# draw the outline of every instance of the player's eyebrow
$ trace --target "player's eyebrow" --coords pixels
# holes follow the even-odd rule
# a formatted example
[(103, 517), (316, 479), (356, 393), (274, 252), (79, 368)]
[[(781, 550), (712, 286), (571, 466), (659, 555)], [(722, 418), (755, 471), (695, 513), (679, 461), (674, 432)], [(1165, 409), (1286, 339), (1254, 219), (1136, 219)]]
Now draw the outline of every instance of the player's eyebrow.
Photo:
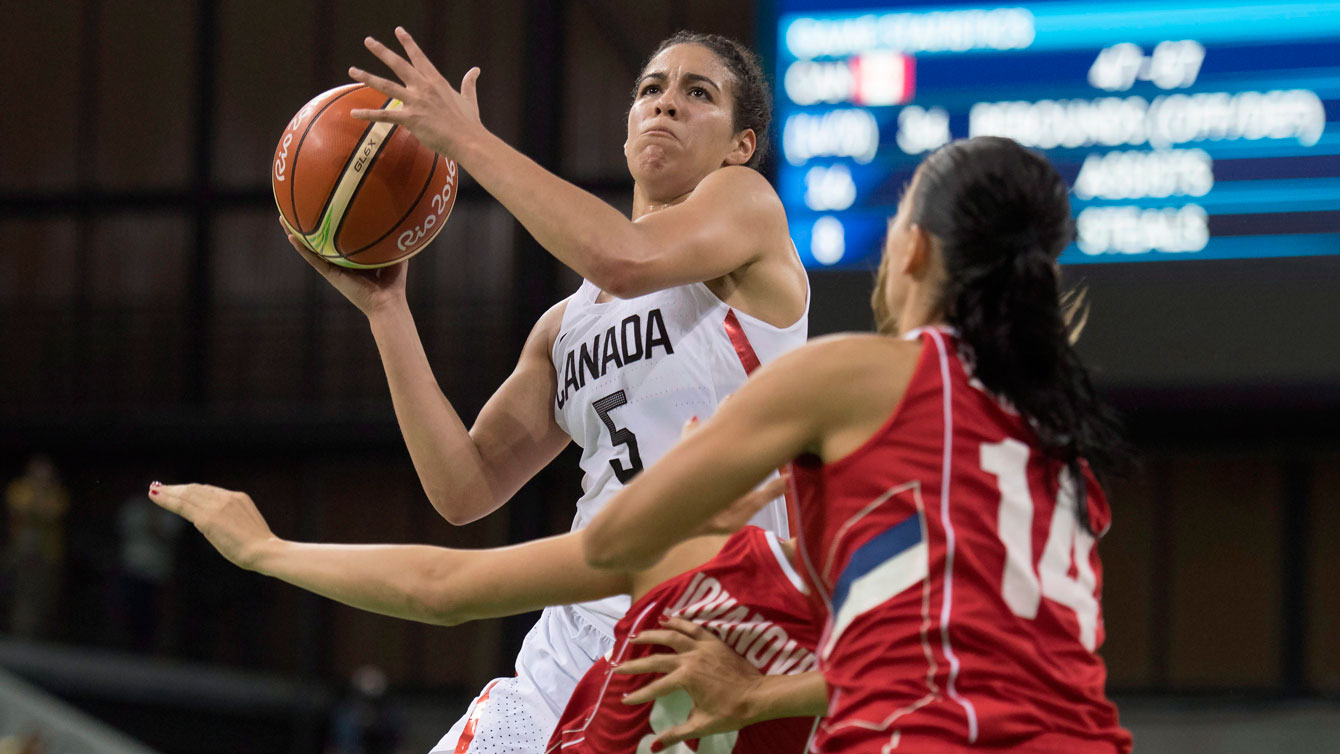
[[(692, 82), (699, 82), (709, 85), (718, 92), (720, 92), (720, 86), (713, 80), (705, 75), (694, 73), (686, 73), (683, 77), (685, 81)], [(668, 80), (668, 75), (663, 71), (653, 71), (643, 75), (637, 82), (637, 89), (641, 87), (643, 83), (649, 79), (655, 79), (657, 83), (662, 83)]]

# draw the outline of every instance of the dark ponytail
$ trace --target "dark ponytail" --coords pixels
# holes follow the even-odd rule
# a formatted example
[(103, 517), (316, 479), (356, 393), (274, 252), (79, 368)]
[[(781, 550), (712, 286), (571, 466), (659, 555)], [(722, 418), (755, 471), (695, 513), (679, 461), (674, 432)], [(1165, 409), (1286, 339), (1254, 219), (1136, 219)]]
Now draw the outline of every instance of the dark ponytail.
[(1068, 300), (1060, 291), (1056, 258), (1073, 237), (1067, 187), (1047, 159), (1000, 137), (979, 137), (949, 144), (929, 156), (921, 165), (912, 184), (911, 220), (937, 239), (946, 274), (941, 305), (948, 323), (956, 329), (975, 377), (992, 393), (1004, 399), (1028, 419), (1046, 451), (1066, 464), (1076, 483), (1077, 514), (1090, 533), (1082, 460), (1102, 479), (1120, 470), (1129, 455), (1115, 413), (1095, 395), (1088, 372), (1072, 349)]

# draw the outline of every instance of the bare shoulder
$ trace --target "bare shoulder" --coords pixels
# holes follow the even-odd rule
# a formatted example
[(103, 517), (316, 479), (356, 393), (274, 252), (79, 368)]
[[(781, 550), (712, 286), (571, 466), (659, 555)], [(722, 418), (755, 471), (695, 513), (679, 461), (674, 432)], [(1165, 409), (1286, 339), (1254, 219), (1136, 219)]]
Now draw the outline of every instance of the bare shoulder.
[(779, 365), (787, 364), (786, 369), (799, 368), (806, 373), (823, 375), (846, 374), (854, 376), (871, 368), (888, 367), (904, 363), (914, 364), (919, 355), (921, 348), (919, 343), (890, 336), (871, 333), (842, 333), (817, 337), (776, 360)]
[(887, 415), (901, 398), (919, 358), (920, 344), (889, 336), (874, 334), (847, 333), (817, 338), (781, 356), (759, 370), (751, 382), (757, 382), (780, 406), (790, 406), (796, 412), (814, 417), (820, 426), (835, 427), (861, 422), (862, 417)]
[(804, 386), (794, 392), (793, 400), (806, 406), (802, 410), (814, 418), (815, 441), (811, 448), (826, 462), (843, 457), (868, 439), (884, 422), (902, 400), (920, 357), (922, 347), (919, 342), (879, 334), (845, 334), (820, 338), (772, 363), (781, 366), (787, 357), (794, 357), (793, 371), (803, 376)]
[(550, 307), (536, 322), (527, 341), (527, 346), (543, 347), (546, 352), (551, 350), (561, 328), (567, 304), (571, 297), (569, 296)]
[(707, 188), (714, 190), (722, 188), (728, 188), (761, 193), (777, 200), (777, 194), (765, 176), (757, 170), (739, 165), (732, 165), (715, 170), (708, 174), (699, 184), (699, 189)]
[(743, 210), (785, 217), (783, 205), (776, 191), (767, 178), (756, 170), (742, 166), (727, 166), (709, 173), (694, 190), (694, 197), (714, 203), (725, 201), (722, 206), (729, 206), (734, 213)]

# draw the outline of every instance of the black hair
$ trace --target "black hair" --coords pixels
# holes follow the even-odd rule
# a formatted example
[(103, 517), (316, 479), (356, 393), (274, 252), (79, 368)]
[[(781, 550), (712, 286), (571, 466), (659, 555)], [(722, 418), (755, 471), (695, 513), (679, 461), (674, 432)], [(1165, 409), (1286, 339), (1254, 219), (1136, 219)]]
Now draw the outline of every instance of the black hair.
[(737, 133), (746, 129), (753, 129), (756, 138), (755, 149), (746, 166), (759, 170), (768, 149), (772, 104), (771, 91), (757, 54), (733, 39), (720, 35), (681, 30), (662, 41), (648, 58), (647, 63), (669, 47), (681, 44), (696, 44), (711, 50), (733, 76), (735, 86), (732, 90), (733, 104), (733, 127)]
[(1088, 372), (1073, 349), (1070, 325), (1076, 299), (1061, 293), (1057, 257), (1074, 237), (1066, 184), (1048, 160), (1007, 138), (984, 136), (950, 143), (928, 156), (918, 169), (911, 186), (910, 220), (936, 238), (946, 274), (940, 309), (957, 333), (974, 376), (991, 392), (1007, 401), (1028, 420), (1045, 450), (1065, 463), (1073, 476), (1079, 520), (1090, 533), (1082, 460), (1102, 479), (1125, 470), (1130, 455), (1115, 412), (1095, 395)]

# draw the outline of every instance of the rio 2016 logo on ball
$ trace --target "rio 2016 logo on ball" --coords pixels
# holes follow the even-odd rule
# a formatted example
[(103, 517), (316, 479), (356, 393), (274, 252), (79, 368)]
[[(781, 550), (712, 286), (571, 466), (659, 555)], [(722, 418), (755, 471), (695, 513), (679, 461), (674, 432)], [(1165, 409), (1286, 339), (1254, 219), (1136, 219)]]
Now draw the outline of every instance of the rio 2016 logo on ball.
[(423, 250), (442, 228), (454, 204), (458, 181), (457, 164), (422, 145), (409, 131), (392, 124), (355, 120), (348, 115), (352, 109), (398, 108), (401, 103), (363, 85), (351, 84), (325, 91), (303, 106), (286, 126), (275, 151), (271, 177), (274, 196), (285, 225), (305, 246), (332, 263), (352, 268), (376, 268), (399, 262)]

